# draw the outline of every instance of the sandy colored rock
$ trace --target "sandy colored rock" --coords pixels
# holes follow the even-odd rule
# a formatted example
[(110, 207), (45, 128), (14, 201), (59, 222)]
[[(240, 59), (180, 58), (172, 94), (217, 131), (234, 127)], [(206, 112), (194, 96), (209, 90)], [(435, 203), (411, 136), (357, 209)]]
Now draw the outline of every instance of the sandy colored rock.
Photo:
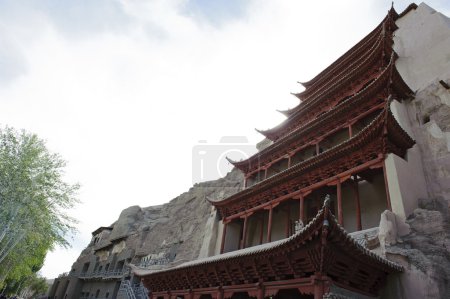
[(434, 209), (442, 209), (442, 200), (431, 199), (427, 200), (421, 199), (422, 208), (417, 208), (411, 216), (406, 221), (410, 228), (410, 233), (402, 236), (397, 235), (397, 242), (389, 244), (385, 244), (385, 253), (388, 258), (403, 265), (406, 271), (400, 275), (389, 278), (388, 285), (384, 291), (382, 298), (450, 298), (450, 285), (449, 281), (450, 273), (450, 225), (447, 217), (445, 216), (449, 208), (445, 208), (443, 212)]

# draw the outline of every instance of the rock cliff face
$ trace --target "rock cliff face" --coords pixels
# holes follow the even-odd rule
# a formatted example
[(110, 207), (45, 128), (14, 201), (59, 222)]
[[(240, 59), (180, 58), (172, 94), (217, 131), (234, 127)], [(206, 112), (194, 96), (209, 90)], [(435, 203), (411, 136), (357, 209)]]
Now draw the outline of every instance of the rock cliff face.
[(450, 220), (448, 211), (450, 199), (450, 91), (447, 87), (450, 79), (443, 76), (416, 92), (414, 99), (403, 104), (410, 124), (409, 129), (414, 137), (420, 153), (423, 169), (416, 169), (418, 175), (424, 175), (428, 197), (433, 199), (418, 199), (416, 209), (407, 217), (405, 222), (391, 213), (383, 213), (380, 225), (380, 236), (381, 252), (385, 254), (387, 258), (396, 261), (404, 266), (405, 270), (403, 274), (390, 277), (382, 298), (450, 298)]
[[(419, 208), (403, 223), (398, 222), (394, 227), (403, 226), (409, 226), (410, 232), (397, 233), (395, 237), (391, 236), (390, 241), (385, 243), (386, 247), (385, 253), (388, 258), (397, 262), (403, 265), (405, 269), (404, 273), (389, 278), (388, 283), (382, 298), (450, 298), (450, 221), (447, 201), (441, 198), (438, 198), (429, 200), (419, 199)], [(382, 222), (380, 225), (380, 230), (387, 224)]]
[[(449, 215), (450, 185), (450, 62), (448, 54), (450, 47), (450, 19), (422, 3), (418, 8), (396, 22), (399, 28), (395, 33), (395, 51), (399, 56), (396, 65), (404, 80), (415, 92), (414, 98), (399, 105), (397, 110), (400, 122), (405, 130), (415, 139), (417, 146), (408, 152), (406, 160), (410, 161), (419, 156), (420, 160), (413, 172), (404, 176), (412, 183), (401, 192), (414, 194), (409, 203), (412, 208), (406, 215), (406, 221), (388, 211), (382, 213), (379, 236), (382, 254), (404, 266), (405, 273), (390, 277), (382, 298), (450, 298), (450, 220)], [(414, 192), (417, 188), (415, 178), (423, 175), (425, 183), (425, 192)], [(426, 197), (432, 199), (420, 199), (420, 197)]]
[(143, 214), (141, 219), (137, 223), (136, 231), (140, 234), (135, 246), (137, 255), (152, 253), (157, 253), (166, 248), (174, 254), (174, 262), (178, 262), (187, 261), (198, 258), (202, 250), (208, 254), (210, 250), (214, 250), (217, 232), (217, 228), (212, 225), (210, 219), (215, 220), (216, 214), (207, 198), (215, 199), (227, 197), (239, 190), (243, 181), (243, 175), (236, 170), (231, 172), (225, 177), (219, 180), (202, 183), (194, 185), (188, 192), (182, 194), (168, 203), (158, 207), (150, 207), (142, 209)]
[(450, 89), (447, 89), (450, 79), (445, 78), (441, 78), (440, 82), (435, 82), (417, 93), (412, 107), (409, 108), (410, 117), (418, 119), (413, 124), (414, 133), (416, 136), (416, 141), (421, 149), (425, 178), (427, 182), (428, 193), (433, 197), (440, 196), (450, 201)]
[[(166, 204), (142, 208), (138, 206), (132, 206), (123, 210), (116, 222), (111, 225), (112, 229), (110, 233), (103, 236), (98, 244), (90, 244), (83, 252), (80, 258), (94, 254), (99, 257), (106, 253), (109, 244), (114, 244), (113, 251), (119, 253), (126, 249), (134, 251), (134, 255), (131, 259), (131, 263), (139, 264), (142, 257), (147, 257), (148, 260), (160, 260), (154, 266), (159, 266), (168, 262), (174, 264), (195, 259), (202, 256), (210, 255), (215, 250), (217, 235), (217, 216), (207, 198), (216, 199), (227, 197), (239, 190), (243, 181), (243, 176), (239, 171), (233, 170), (224, 177), (218, 180), (196, 184), (188, 191), (175, 198)], [(100, 247), (105, 246), (105, 251)]]

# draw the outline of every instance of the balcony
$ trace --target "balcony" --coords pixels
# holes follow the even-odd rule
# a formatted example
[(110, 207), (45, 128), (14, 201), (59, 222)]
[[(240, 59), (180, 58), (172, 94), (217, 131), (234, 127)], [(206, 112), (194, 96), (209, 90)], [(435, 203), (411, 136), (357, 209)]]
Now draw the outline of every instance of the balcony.
[(140, 264), (138, 265), (142, 268), (148, 268), (154, 266), (166, 265), (170, 263), (170, 260), (166, 257), (162, 257), (160, 258), (145, 260), (141, 260)]
[(127, 268), (126, 269), (116, 270), (109, 271), (104, 273), (103, 278), (103, 279), (120, 278), (124, 275), (129, 273), (131, 269)]
[(130, 268), (123, 268), (125, 269), (106, 271), (99, 271), (88, 273), (89, 272), (82, 273), (78, 276), (80, 279), (91, 280), (98, 280), (103, 279), (101, 280), (114, 279), (119, 279), (130, 272)]

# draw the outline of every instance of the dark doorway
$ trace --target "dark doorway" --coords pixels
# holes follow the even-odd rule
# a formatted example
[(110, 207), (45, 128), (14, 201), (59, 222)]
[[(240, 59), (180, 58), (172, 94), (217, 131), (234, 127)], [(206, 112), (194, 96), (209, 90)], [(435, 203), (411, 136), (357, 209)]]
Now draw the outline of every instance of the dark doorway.
[(235, 294), (234, 292), (231, 298), (232, 299), (245, 299), (250, 298), (247, 292), (236, 292)]
[(117, 281), (115, 285), (114, 290), (112, 296), (112, 298), (116, 298), (120, 287), (121, 282), (119, 281)]
[(301, 294), (299, 290), (297, 289), (285, 289), (278, 291), (278, 293), (273, 297), (276, 299), (313, 299), (314, 297), (313, 295), (309, 295)]

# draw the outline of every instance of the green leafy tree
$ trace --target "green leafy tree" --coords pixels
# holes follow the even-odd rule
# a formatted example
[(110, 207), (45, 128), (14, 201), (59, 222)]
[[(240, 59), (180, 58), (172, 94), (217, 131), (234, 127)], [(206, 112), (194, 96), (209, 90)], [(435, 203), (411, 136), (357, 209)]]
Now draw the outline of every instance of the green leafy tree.
[(47, 292), (49, 287), (47, 283), (45, 278), (42, 277), (35, 273), (31, 273), (33, 274), (23, 277), (19, 280), (7, 279), (6, 282), (7, 282), (6, 287), (3, 291), (3, 295), (9, 295), (18, 294), (22, 298), (36, 298), (44, 296)]
[(28, 286), (31, 292), (31, 297), (34, 297), (38, 295), (43, 295), (47, 293), (48, 289), (48, 285), (45, 279), (45, 278), (37, 276), (32, 276), (32, 279), (29, 281)]
[(23, 277), (39, 270), (43, 263), (46, 253), (57, 245), (65, 247), (69, 246), (67, 236), (74, 231), (75, 220), (65, 212), (77, 202), (76, 195), (79, 185), (66, 183), (63, 178), (65, 162), (58, 154), (50, 153), (46, 147), (44, 142), (35, 135), (7, 127), (0, 130), (0, 287), (7, 278), (18, 280)]

